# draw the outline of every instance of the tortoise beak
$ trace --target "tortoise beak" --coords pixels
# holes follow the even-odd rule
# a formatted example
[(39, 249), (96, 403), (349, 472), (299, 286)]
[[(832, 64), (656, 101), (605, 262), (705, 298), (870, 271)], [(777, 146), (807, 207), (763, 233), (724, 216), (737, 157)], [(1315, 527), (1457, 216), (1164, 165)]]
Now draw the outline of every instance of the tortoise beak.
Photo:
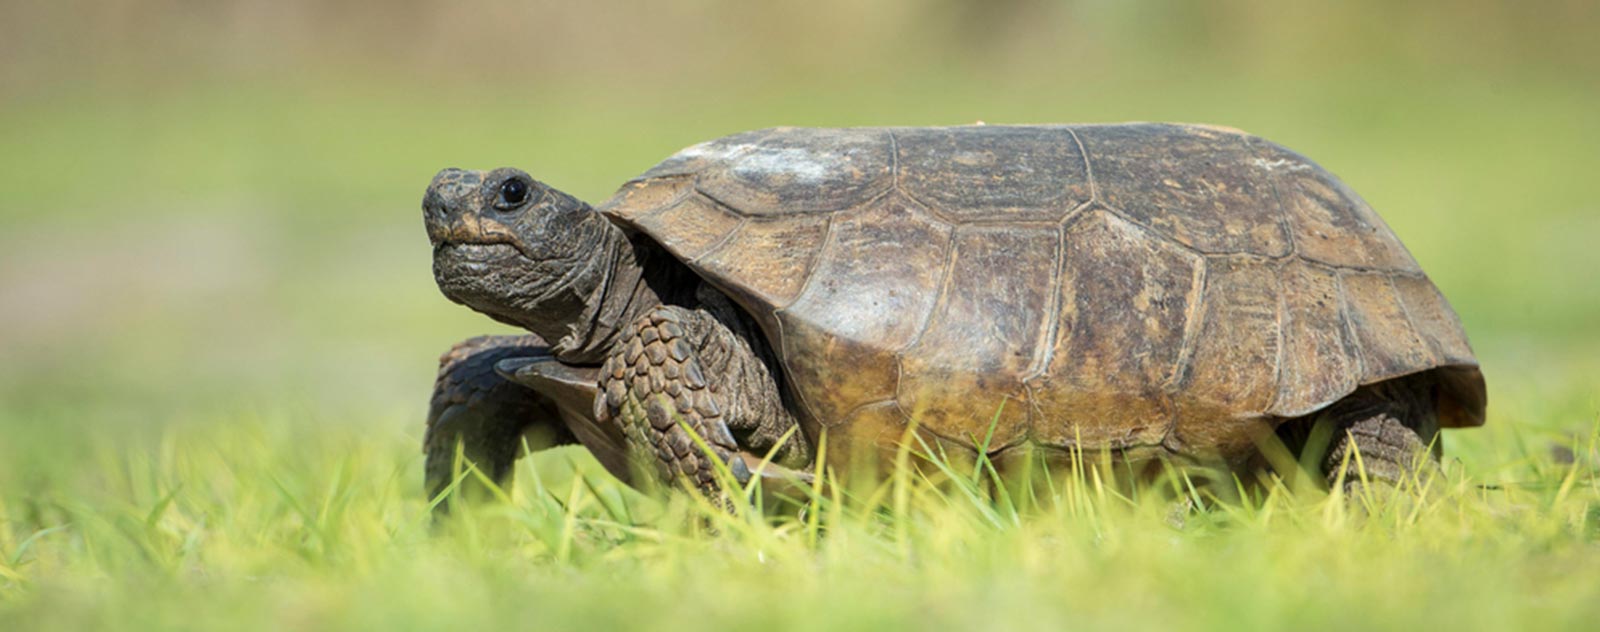
[(517, 245), (511, 228), (499, 222), (470, 213), (447, 218), (441, 221), (428, 221), (428, 235), (435, 248), (448, 244), (498, 244)]

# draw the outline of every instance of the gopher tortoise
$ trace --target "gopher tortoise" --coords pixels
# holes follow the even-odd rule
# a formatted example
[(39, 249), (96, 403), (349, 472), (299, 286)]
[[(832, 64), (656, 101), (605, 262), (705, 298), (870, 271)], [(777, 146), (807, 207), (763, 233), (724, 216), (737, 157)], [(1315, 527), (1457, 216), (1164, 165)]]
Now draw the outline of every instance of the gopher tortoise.
[(781, 128), (737, 134), (686, 148), (626, 184), (597, 209), (513, 169), (440, 171), (422, 203), (437, 284), (447, 298), (531, 334), (473, 338), (443, 355), (424, 446), (429, 491), (444, 490), (461, 456), (503, 483), (530, 429), (546, 444), (580, 443), (616, 476), (637, 485), (652, 480), (718, 492), (712, 457), (743, 482), (756, 470), (806, 476), (825, 440), (829, 462), (915, 438), (1003, 461), (1009, 453), (1107, 451), (1131, 463), (1197, 458), (1241, 468), (1259, 462), (1263, 437), (1303, 436), (1313, 419), (1333, 424), (1322, 472), (1331, 478), (1353, 444), (1371, 477), (1392, 479), (1438, 456), (1437, 430), (1484, 423), (1485, 383), (1455, 312), (1383, 221), (1341, 181), (1300, 154), (1236, 130), (1201, 125), (1142, 124), (829, 129)]

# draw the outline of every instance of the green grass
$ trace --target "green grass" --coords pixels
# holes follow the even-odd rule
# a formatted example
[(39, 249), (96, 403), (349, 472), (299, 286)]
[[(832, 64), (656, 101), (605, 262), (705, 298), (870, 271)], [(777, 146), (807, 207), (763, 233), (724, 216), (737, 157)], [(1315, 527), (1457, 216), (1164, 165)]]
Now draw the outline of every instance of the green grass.
[(486, 504), (431, 529), (426, 500), (418, 492), (419, 460), (407, 416), (350, 424), (317, 418), (211, 417), (149, 433), (72, 437), (46, 417), (28, 446), (53, 445), (49, 459), (9, 445), (0, 478), (8, 492), (0, 509), (0, 624), (9, 629), (308, 629), (514, 626), (565, 629), (602, 627), (876, 629), (905, 627), (1055, 629), (1065, 626), (1242, 629), (1446, 626), (1450, 629), (1582, 628), (1600, 616), (1600, 463), (1600, 429), (1572, 439), (1573, 464), (1517, 453), (1530, 438), (1491, 429), (1501, 447), (1488, 456), (1514, 463), (1493, 486), (1452, 460), (1447, 477), (1414, 502), (1377, 504), (1279, 487), (1181, 514), (1167, 485), (1118, 491), (1091, 474), (1066, 475), (1026, 496), (992, 498), (963, 471), (940, 487), (916, 475), (894, 476), (880, 486), (813, 499), (803, 512), (726, 515), (681, 494), (662, 501), (628, 491), (569, 449), (522, 461), (508, 502)]

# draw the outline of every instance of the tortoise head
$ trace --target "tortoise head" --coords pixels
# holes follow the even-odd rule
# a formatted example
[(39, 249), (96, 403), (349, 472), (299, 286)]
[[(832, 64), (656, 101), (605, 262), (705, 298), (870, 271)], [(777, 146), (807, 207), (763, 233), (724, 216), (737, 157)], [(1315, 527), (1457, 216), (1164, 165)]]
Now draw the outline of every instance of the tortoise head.
[(484, 172), (451, 168), (438, 172), (428, 187), (422, 203), (425, 225), (433, 250), (433, 269), (436, 282), (446, 297), (505, 323), (521, 326), (547, 337), (580, 316), (589, 289), (580, 287), (601, 256), (605, 219), (583, 202), (546, 185), (511, 167)]

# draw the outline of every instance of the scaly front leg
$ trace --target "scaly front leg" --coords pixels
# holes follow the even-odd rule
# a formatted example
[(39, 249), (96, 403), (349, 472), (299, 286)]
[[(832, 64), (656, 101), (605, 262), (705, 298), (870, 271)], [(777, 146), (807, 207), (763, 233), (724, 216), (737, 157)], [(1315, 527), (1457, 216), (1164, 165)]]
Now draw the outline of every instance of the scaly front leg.
[[(664, 483), (689, 485), (716, 499), (722, 495), (712, 458), (726, 463), (737, 482), (749, 480), (752, 467), (771, 451), (776, 472), (791, 474), (810, 463), (810, 448), (793, 415), (785, 406), (774, 367), (764, 358), (765, 343), (756, 330), (725, 302), (713, 302), (696, 310), (677, 306), (660, 306), (639, 319), (600, 372), (602, 392), (596, 403), (596, 417), (602, 422), (620, 425), (637, 462)], [(689, 434), (690, 429), (704, 441), (707, 449), (702, 449)]]

